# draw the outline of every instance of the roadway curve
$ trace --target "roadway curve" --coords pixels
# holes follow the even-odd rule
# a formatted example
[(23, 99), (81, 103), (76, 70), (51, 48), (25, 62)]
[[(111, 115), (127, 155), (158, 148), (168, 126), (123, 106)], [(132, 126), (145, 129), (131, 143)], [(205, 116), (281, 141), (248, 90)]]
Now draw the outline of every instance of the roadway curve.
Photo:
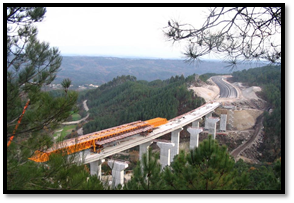
[(212, 81), (219, 87), (220, 91), (220, 97), (218, 98), (237, 98), (237, 90), (229, 83), (224, 81), (222, 76), (215, 76), (211, 77)]

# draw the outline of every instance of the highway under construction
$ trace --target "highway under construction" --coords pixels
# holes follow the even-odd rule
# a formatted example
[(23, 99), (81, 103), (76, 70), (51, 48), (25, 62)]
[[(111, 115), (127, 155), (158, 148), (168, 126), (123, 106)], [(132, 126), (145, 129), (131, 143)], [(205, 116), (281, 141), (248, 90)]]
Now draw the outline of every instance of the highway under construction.
[[(222, 104), (218, 102), (211, 101), (193, 110), (169, 120), (162, 118), (156, 118), (144, 121), (136, 121), (107, 129), (79, 136), (79, 137), (65, 140), (54, 144), (51, 148), (43, 150), (37, 151), (29, 159), (36, 162), (45, 162), (49, 160), (51, 154), (60, 153), (63, 155), (75, 154), (75, 162), (82, 164), (90, 164), (90, 174), (101, 177), (101, 166), (105, 159), (106, 158), (134, 147), (139, 146), (140, 161), (144, 153), (148, 153), (149, 146), (154, 142), (156, 142), (160, 149), (160, 163), (162, 168), (169, 165), (173, 160), (173, 159), (179, 152), (180, 133), (183, 129), (183, 127), (192, 124), (192, 126), (187, 128), (187, 130), (190, 134), (190, 149), (198, 147), (199, 139), (199, 134), (206, 128), (215, 140), (216, 136), (216, 126), (218, 121), (220, 121), (220, 130), (226, 131), (226, 124), (227, 116), (222, 114), (221, 114), (220, 118), (216, 117), (212, 117), (212, 113)], [(108, 164), (111, 168), (113, 177), (115, 180), (115, 185), (119, 184), (123, 184), (123, 170), (128, 167), (128, 163), (115, 160), (108, 160)], [(171, 138), (170, 142), (162, 142), (158, 138), (171, 132)], [(204, 127), (200, 127), (199, 122), (205, 116), (205, 123)], [(233, 91), (229, 91), (231, 95)], [(236, 97), (235, 93), (233, 96)]]
[[(80, 137), (68, 139), (61, 142), (56, 143), (50, 148), (46, 150), (41, 150), (35, 151), (34, 155), (28, 159), (38, 162), (44, 162), (48, 161), (51, 154), (58, 153), (62, 153), (63, 155), (67, 155), (83, 151), (89, 149), (93, 152), (99, 154), (104, 148), (109, 146), (110, 143), (119, 142), (126, 139), (136, 135), (139, 135), (143, 137), (150, 136), (152, 132), (156, 129), (160, 127), (165, 128), (163, 125), (167, 126), (167, 129), (165, 129), (165, 134), (172, 131), (182, 127), (183, 120), (187, 121), (186, 117), (192, 116), (192, 120), (189, 120), (189, 122), (184, 122), (186, 125), (206, 115), (211, 116), (211, 112), (215, 110), (221, 103), (215, 102), (209, 102), (196, 109), (174, 118), (168, 121), (164, 118), (156, 118), (145, 121), (137, 121), (91, 133), (79, 136)], [(213, 77), (214, 81), (217, 83), (220, 88), (221, 92), (227, 92), (223, 90), (228, 90), (225, 97), (237, 97), (236, 89), (229, 84), (223, 82), (222, 77)], [(219, 119), (215, 119), (210, 119), (213, 127)], [(163, 135), (161, 132), (160, 135), (153, 138), (153, 140)], [(206, 122), (205, 128), (208, 129), (208, 122)], [(214, 128), (210, 131), (216, 133)], [(226, 88), (221, 88), (223, 83)], [(176, 123), (176, 127), (170, 127)]]

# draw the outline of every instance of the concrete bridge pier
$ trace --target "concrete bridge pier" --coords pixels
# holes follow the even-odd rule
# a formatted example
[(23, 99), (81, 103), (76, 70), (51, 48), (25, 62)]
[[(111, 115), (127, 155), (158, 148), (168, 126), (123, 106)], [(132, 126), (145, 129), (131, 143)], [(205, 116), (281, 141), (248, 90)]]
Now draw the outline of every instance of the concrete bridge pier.
[(171, 162), (172, 162), (175, 155), (179, 154), (179, 147), (180, 133), (183, 129), (184, 128), (180, 128), (176, 130), (171, 133), (171, 143), (174, 143), (174, 147), (172, 148), (171, 149), (170, 154)]
[(209, 129), (208, 124), (209, 126), (208, 121), (208, 120), (211, 116), (212, 118), (212, 112), (208, 113), (205, 117), (205, 124), (204, 128), (205, 130)]
[(207, 118), (208, 124), (208, 128), (209, 134), (212, 134), (213, 135), (213, 139), (217, 138), (216, 137), (216, 124), (220, 119), (216, 117), (212, 117), (208, 119)]
[(115, 187), (120, 184), (123, 186), (124, 184), (124, 171), (128, 166), (128, 164), (127, 163), (113, 160), (109, 160), (108, 163), (109, 166), (112, 170), (112, 187)]
[(227, 118), (227, 114), (221, 114), (220, 121), (220, 131), (226, 131)]
[(154, 141), (149, 141), (140, 145), (139, 146), (139, 160), (141, 161), (144, 153), (145, 154), (146, 152), (148, 158), (149, 153), (148, 155), (148, 152), (150, 146), (153, 142)]
[(199, 123), (201, 120), (201, 118), (197, 120), (192, 122), (192, 127), (197, 128), (199, 128)]
[(173, 143), (157, 142), (158, 147), (159, 145), (160, 151), (160, 162), (162, 169), (166, 166), (168, 165), (169, 167), (171, 160), (171, 153), (170, 155), (171, 148), (172, 148), (176, 145)]
[(195, 148), (195, 147), (197, 148), (199, 144), (199, 133), (203, 131), (203, 129), (201, 128), (192, 127), (188, 127), (187, 130), (190, 134), (190, 148), (191, 150)]
[(105, 159), (101, 159), (103, 160), (98, 160), (90, 163), (90, 174), (93, 175), (97, 175), (98, 178), (101, 179), (101, 166), (104, 161), (105, 163)]

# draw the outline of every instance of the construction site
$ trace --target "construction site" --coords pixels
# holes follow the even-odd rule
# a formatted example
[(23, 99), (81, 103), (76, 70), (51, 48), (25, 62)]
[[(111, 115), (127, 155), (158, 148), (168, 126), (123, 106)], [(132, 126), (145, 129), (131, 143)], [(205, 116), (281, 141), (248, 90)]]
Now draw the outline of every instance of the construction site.
[[(234, 86), (238, 93), (236, 98), (219, 98), (219, 88), (210, 78), (207, 83), (200, 82), (197, 86), (192, 86), (188, 89), (192, 89), (196, 95), (203, 97), (207, 103), (211, 103), (212, 101), (222, 103), (210, 116), (222, 118), (227, 122), (220, 122), (216, 123), (217, 134), (216, 138), (221, 145), (226, 145), (236, 161), (240, 158), (247, 162), (254, 163), (259, 163), (259, 158), (263, 155), (257, 151), (262, 139), (263, 132), (255, 133), (256, 129), (257, 121), (262, 114), (266, 106), (266, 102), (258, 97), (255, 93), (261, 90), (259, 87), (248, 87), (244, 86), (240, 83), (233, 83)], [(45, 162), (49, 160), (49, 156), (54, 153), (75, 154), (79, 152), (87, 151), (87, 153), (95, 154), (103, 152), (104, 148), (114, 146), (131, 139), (135, 136), (146, 136), (159, 126), (163, 125), (169, 122), (180, 120), (191, 112), (187, 113), (168, 121), (164, 118), (156, 118), (145, 121), (136, 121), (111, 128), (83, 135), (56, 143), (49, 149), (37, 151), (30, 159), (36, 162)], [(112, 159), (119, 160), (126, 162), (129, 166), (125, 173), (124, 177), (126, 182), (131, 177), (132, 171), (140, 157), (139, 151), (139, 145), (108, 157), (108, 160)], [(188, 125), (182, 127), (186, 130), (179, 132), (179, 150), (190, 151), (189, 145), (190, 135), (187, 131)], [(165, 143), (169, 143), (171, 139), (171, 133), (167, 133), (151, 143), (150, 146), (153, 151), (159, 153), (160, 149), (156, 143), (158, 142)], [(107, 162), (101, 164), (103, 170), (101, 178), (107, 182), (112, 180), (111, 171)], [(204, 128), (199, 135), (199, 143), (208, 136), (209, 132)], [(204, 119), (199, 121), (199, 126), (204, 126)], [(239, 147), (244, 145), (243, 148), (236, 152)]]
[[(219, 132), (217, 138), (216, 138), (220, 144), (226, 145), (230, 151), (234, 150), (239, 146), (246, 142), (253, 136), (254, 132), (258, 119), (263, 113), (266, 107), (267, 103), (262, 99), (257, 96), (257, 92), (261, 91), (261, 87), (255, 86), (249, 87), (239, 82), (232, 83), (238, 93), (238, 98), (218, 98), (219, 94), (219, 87), (209, 78), (206, 83), (198, 80), (196, 85), (189, 88), (189, 89), (193, 90), (195, 94), (204, 98), (206, 102), (214, 100), (222, 103), (222, 107), (215, 110), (214, 115), (219, 117), (222, 113), (227, 115), (227, 131), (223, 133)], [(259, 147), (262, 142), (263, 131), (261, 131), (251, 144), (235, 158), (237, 160), (241, 158), (246, 162), (255, 163), (259, 163), (259, 160), (262, 155), (258, 150)], [(200, 135), (200, 140), (205, 139), (207, 134), (203, 133), (201, 137)], [(228, 79), (232, 76), (229, 75), (225, 77)]]

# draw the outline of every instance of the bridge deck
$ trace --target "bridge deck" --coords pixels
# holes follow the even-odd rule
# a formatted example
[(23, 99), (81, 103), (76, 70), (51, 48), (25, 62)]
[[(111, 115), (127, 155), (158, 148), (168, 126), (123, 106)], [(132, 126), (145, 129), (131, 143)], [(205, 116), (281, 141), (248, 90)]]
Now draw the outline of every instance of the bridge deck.
[(124, 142), (122, 142), (118, 145), (105, 148), (104, 151), (98, 154), (90, 154), (86, 156), (83, 160), (85, 164), (102, 159), (115, 154), (121, 152), (149, 141), (152, 141), (164, 135), (180, 128), (187, 125), (200, 118), (204, 116), (215, 109), (221, 104), (219, 103), (215, 102), (213, 103), (209, 103), (205, 104), (198, 108), (187, 113), (177, 117), (177, 119), (173, 119), (169, 120), (169, 122), (165, 124), (160, 126), (148, 135), (144, 137), (142, 136), (135, 136), (131, 139)]
[(133, 135), (140, 134), (140, 133), (148, 131), (153, 129), (154, 128), (150, 126), (146, 126), (148, 127), (143, 128), (133, 131), (117, 136), (115, 136), (115, 137), (100, 141), (96, 141), (97, 146), (98, 145), (101, 145), (113, 142), (114, 141), (119, 140), (124, 138), (129, 137)]

